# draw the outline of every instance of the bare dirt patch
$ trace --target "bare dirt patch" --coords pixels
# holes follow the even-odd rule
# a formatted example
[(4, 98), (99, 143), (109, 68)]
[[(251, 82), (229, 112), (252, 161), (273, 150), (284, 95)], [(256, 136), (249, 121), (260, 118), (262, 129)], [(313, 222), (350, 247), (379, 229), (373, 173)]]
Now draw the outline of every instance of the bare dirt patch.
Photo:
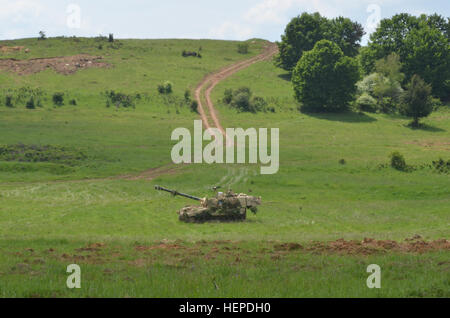
[(23, 60), (11, 59), (0, 59), (0, 70), (2, 71), (13, 72), (19, 75), (28, 75), (41, 72), (49, 68), (60, 74), (68, 75), (73, 74), (79, 70), (91, 68), (107, 68), (111, 65), (100, 61), (104, 58), (100, 56), (92, 56), (85, 54), (80, 54), (78, 55), (65, 57), (41, 58)]
[(24, 47), (25, 46), (0, 46), (0, 52), (3, 54), (14, 53), (23, 51), (24, 50), (27, 54), (29, 51), (29, 49)]
[(405, 143), (408, 144), (419, 146), (427, 149), (434, 150), (449, 150), (450, 152), (450, 142), (442, 141), (419, 140), (418, 140), (413, 140), (415, 141), (410, 141)]
[(315, 242), (306, 248), (306, 250), (315, 253), (333, 253), (349, 255), (369, 255), (381, 253), (395, 252), (402, 253), (418, 253), (420, 254), (435, 251), (450, 251), (450, 241), (444, 239), (428, 242), (425, 241), (420, 238), (416, 239), (408, 239), (403, 242), (399, 242), (387, 240), (378, 240), (367, 238), (362, 241), (347, 241), (343, 239), (331, 242)]

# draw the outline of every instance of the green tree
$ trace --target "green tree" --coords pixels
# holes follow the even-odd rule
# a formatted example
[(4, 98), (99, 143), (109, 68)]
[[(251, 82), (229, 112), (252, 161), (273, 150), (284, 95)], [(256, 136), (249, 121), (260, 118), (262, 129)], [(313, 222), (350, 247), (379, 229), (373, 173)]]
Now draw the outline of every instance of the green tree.
[(359, 23), (350, 21), (350, 19), (341, 17), (331, 20), (329, 20), (318, 13), (309, 14), (305, 13), (292, 19), (286, 27), (285, 32), (282, 36), (282, 41), (278, 44), (280, 52), (276, 60), (276, 65), (291, 72), (302, 56), (304, 52), (312, 50), (315, 44), (319, 41), (325, 39), (331, 40), (339, 45), (345, 55), (352, 56), (356, 56), (360, 47), (360, 42), (364, 32), (363, 28)]
[(419, 120), (430, 115), (433, 110), (431, 98), (431, 93), (432, 89), (430, 85), (426, 83), (418, 75), (414, 75), (409, 83), (405, 92), (402, 99), (403, 99), (402, 111), (404, 115), (408, 116), (413, 118), (412, 127), (419, 127)]
[(356, 84), (360, 75), (357, 61), (355, 59), (345, 56), (337, 44), (327, 40), (321, 40), (314, 46), (313, 50), (304, 53), (294, 70), (292, 80), (296, 99), (304, 105), (308, 109), (314, 111), (319, 111), (332, 112), (345, 110), (350, 102), (353, 98), (356, 91)]
[(412, 78), (413, 74), (417, 74), (433, 87), (433, 94), (443, 99), (448, 99), (450, 95), (449, 78), (450, 80), (450, 43), (446, 37), (436, 28), (432, 28), (427, 25), (423, 25), (418, 29), (412, 30), (404, 40), (405, 51), (403, 59), (405, 72), (408, 78)]
[(354, 57), (358, 55), (360, 47), (360, 42), (365, 33), (364, 29), (361, 24), (351, 21), (349, 18), (339, 17), (330, 21), (330, 28), (326, 37), (326, 39), (330, 40), (334, 42), (339, 45), (343, 52), (347, 56)]

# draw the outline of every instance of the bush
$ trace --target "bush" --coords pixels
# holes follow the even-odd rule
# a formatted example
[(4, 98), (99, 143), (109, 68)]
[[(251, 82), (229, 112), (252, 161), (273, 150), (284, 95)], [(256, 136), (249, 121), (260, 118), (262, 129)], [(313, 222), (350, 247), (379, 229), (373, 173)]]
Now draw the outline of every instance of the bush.
[(236, 108), (242, 111), (252, 111), (250, 100), (251, 95), (245, 92), (240, 92), (234, 97), (233, 98), (232, 105)]
[(367, 93), (365, 91), (356, 101), (356, 105), (358, 110), (363, 111), (375, 113), (378, 110), (377, 101), (371, 96)]
[(8, 107), (14, 107), (12, 99), (12, 96), (8, 95), (5, 98), (5, 105)]
[(442, 101), (438, 98), (436, 98), (432, 97), (430, 101), (432, 105), (432, 109), (435, 111), (442, 107), (443, 107), (443, 105)]
[(173, 85), (170, 81), (166, 81), (164, 84), (160, 85), (158, 85), (158, 92), (161, 94), (171, 94), (173, 91)]
[(433, 166), (436, 171), (440, 173), (450, 173), (450, 160), (447, 161), (447, 162), (441, 158), (441, 159), (438, 160), (433, 162)]
[(337, 44), (327, 40), (321, 40), (315, 45), (313, 50), (304, 53), (293, 72), (292, 81), (297, 101), (305, 105), (306, 109), (313, 111), (333, 112), (346, 110), (349, 104), (353, 99), (356, 92), (356, 84), (360, 75), (358, 64), (355, 59), (345, 56)]
[(267, 106), (267, 103), (264, 98), (256, 96), (252, 99), (251, 103), (252, 107), (254, 110), (255, 111), (265, 111)]
[[(255, 113), (259, 111), (266, 111), (268, 104), (264, 98), (256, 96), (252, 98), (252, 93), (249, 87), (241, 87), (235, 90), (229, 89), (225, 90), (224, 95), (223, 102), (228, 105), (240, 111), (245, 112), (251, 112)], [(275, 112), (274, 107), (270, 111)]]
[(224, 101), (224, 103), (229, 105), (232, 101), (233, 97), (233, 90), (231, 89), (226, 89), (224, 93), (223, 103)]
[(54, 93), (52, 97), (52, 102), (53, 100), (54, 105), (59, 106), (65, 105), (64, 104), (64, 93)]
[(406, 171), (407, 169), (406, 161), (405, 160), (403, 156), (399, 152), (395, 152), (390, 155), (391, 163), (391, 167), (399, 171)]
[(190, 90), (186, 90), (184, 94), (184, 98), (187, 103), (190, 102), (191, 98), (191, 94)]
[(398, 109), (396, 101), (393, 98), (389, 97), (383, 97), (381, 101), (380, 103), (379, 101), (379, 110), (383, 113), (389, 114), (390, 113), (392, 114), (397, 112)]
[(190, 108), (192, 112), (198, 113), (198, 102), (195, 100), (191, 102)]
[(238, 53), (243, 54), (248, 54), (249, 48), (249, 47), (248, 43), (239, 43), (238, 46)]
[(26, 108), (29, 109), (34, 109), (36, 108), (34, 98), (32, 97), (27, 101), (26, 106)]
[(198, 54), (197, 52), (193, 52), (184, 50), (182, 52), (182, 56), (185, 57), (192, 57), (190, 56), (195, 57), (202, 58), (202, 56), (199, 50)]
[(111, 33), (110, 33), (108, 38), (108, 42), (112, 43), (113, 41), (114, 43), (114, 35)]

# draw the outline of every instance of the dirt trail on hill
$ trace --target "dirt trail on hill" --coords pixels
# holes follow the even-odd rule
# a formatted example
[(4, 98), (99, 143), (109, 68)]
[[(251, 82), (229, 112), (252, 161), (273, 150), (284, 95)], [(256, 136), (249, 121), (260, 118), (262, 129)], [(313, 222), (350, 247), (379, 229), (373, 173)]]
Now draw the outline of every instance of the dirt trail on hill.
[[(219, 129), (224, 137), (226, 136), (225, 130), (220, 123), (219, 119), (210, 95), (213, 89), (221, 82), (237, 72), (246, 68), (258, 62), (270, 59), (276, 54), (278, 53), (278, 47), (275, 43), (267, 42), (262, 53), (254, 57), (228, 66), (218, 71), (208, 75), (199, 83), (195, 91), (195, 98), (198, 103), (198, 108), (201, 118), (206, 129), (212, 128), (214, 127)], [(167, 166), (146, 171), (136, 176), (119, 176), (120, 179), (136, 180), (143, 179), (149, 181), (166, 174), (172, 174), (176, 173), (176, 165), (172, 164)], [(213, 124), (212, 126), (208, 120), (208, 116), (202, 101), (202, 96), (206, 101), (206, 105)]]
[[(224, 128), (220, 123), (219, 119), (210, 95), (213, 89), (221, 82), (237, 72), (246, 68), (258, 62), (270, 59), (278, 52), (278, 46), (274, 43), (268, 42), (265, 47), (262, 53), (254, 57), (237, 63), (226, 67), (217, 72), (208, 75), (200, 82), (195, 91), (195, 97), (198, 103), (198, 108), (201, 118), (206, 129), (213, 128), (218, 128), (222, 133), (224, 137), (226, 136)], [(207, 112), (205, 111), (205, 107), (202, 100), (206, 100), (206, 105), (213, 124), (209, 123)]]

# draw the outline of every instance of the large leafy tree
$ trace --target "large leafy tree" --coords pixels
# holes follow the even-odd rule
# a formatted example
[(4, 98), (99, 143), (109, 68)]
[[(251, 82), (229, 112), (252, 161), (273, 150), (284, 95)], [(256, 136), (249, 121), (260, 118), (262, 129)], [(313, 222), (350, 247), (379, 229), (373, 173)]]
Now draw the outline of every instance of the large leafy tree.
[(361, 39), (364, 34), (363, 28), (359, 23), (351, 21), (350, 19), (341, 17), (331, 20), (329, 20), (318, 13), (309, 14), (305, 13), (297, 17), (293, 18), (287, 26), (285, 32), (282, 36), (282, 41), (278, 43), (280, 53), (277, 57), (277, 65), (285, 70), (292, 71), (302, 56), (304, 52), (311, 50), (317, 42), (323, 39), (327, 39), (337, 43), (346, 56), (357, 56)]
[(408, 78), (412, 78), (413, 74), (418, 74), (424, 80), (432, 86), (434, 95), (447, 100), (450, 96), (450, 88), (449, 84), (450, 78), (450, 43), (442, 33), (437, 29), (425, 25), (418, 29), (412, 30), (404, 40), (405, 52), (403, 57), (404, 65), (404, 70)]
[(345, 56), (339, 46), (335, 43), (328, 40), (322, 40), (316, 43), (312, 50), (304, 53), (293, 72), (292, 80), (296, 99), (303, 104), (306, 109), (313, 111), (333, 112), (345, 110), (350, 102), (353, 98), (356, 91), (356, 84), (360, 75), (357, 61), (353, 58)]

